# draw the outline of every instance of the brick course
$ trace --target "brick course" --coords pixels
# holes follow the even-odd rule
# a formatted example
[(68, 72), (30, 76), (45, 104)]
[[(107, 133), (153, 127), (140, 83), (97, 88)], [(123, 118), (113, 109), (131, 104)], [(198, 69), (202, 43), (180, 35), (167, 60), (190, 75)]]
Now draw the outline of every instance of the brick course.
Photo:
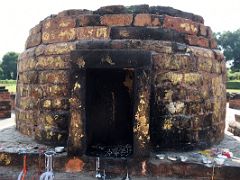
[(180, 18), (176, 17), (167, 16), (164, 18), (163, 27), (166, 28), (173, 29), (179, 32), (182, 32), (194, 35), (197, 35), (198, 31), (198, 24), (195, 23), (190, 20)]
[(101, 22), (101, 25), (110, 26), (128, 26), (132, 24), (133, 19), (133, 15), (131, 14), (114, 14), (112, 15), (104, 15), (100, 18)]
[(134, 19), (134, 26), (160, 26), (161, 24), (160, 20), (160, 16), (148, 14), (137, 14)]
[(0, 119), (6, 118), (10, 118), (11, 116), (11, 103), (10, 94), (7, 89), (6, 90), (4, 86), (0, 86)]

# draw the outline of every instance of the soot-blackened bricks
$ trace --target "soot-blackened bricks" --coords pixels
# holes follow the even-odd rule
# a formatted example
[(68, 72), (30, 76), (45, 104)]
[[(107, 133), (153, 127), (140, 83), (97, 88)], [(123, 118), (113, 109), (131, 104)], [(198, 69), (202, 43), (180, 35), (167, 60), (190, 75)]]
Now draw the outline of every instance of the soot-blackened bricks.
[(136, 156), (148, 156), (151, 150), (161, 150), (165, 149), (178, 150), (186, 150), (198, 148), (204, 148), (221, 141), (224, 135), (225, 121), (225, 94), (226, 68), (223, 54), (218, 50), (210, 27), (204, 26), (203, 17), (168, 7), (140, 5), (127, 7), (121, 6), (113, 6), (103, 7), (95, 11), (81, 10), (67, 10), (51, 16), (42, 21), (32, 29), (26, 43), (26, 49), (20, 56), (18, 62), (18, 70), (16, 114), (17, 129), (24, 134), (34, 137), (37, 141), (47, 144), (68, 146), (68, 152), (72, 154), (109, 155), (113, 155), (114, 149), (121, 147), (119, 152), (128, 147), (130, 153)]

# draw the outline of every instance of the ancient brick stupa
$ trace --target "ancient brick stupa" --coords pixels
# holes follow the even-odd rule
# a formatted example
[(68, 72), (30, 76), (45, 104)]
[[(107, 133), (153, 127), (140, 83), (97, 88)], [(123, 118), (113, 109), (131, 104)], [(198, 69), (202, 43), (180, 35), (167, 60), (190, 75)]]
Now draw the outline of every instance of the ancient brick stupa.
[[(119, 157), (132, 155), (137, 156), (147, 156), (151, 152), (157, 150), (185, 150), (208, 147), (221, 141), (224, 135), (225, 121), (225, 83), (226, 69), (223, 55), (217, 48), (217, 44), (213, 37), (210, 27), (204, 25), (203, 17), (168, 7), (141, 5), (128, 7), (120, 6), (113, 6), (103, 7), (95, 11), (83, 10), (69, 10), (47, 17), (32, 29), (26, 43), (26, 49), (20, 56), (18, 62), (18, 70), (16, 116), (17, 128), (21, 133), (34, 137), (37, 141), (51, 145), (66, 145), (70, 154), (83, 154), (96, 156), (101, 155)], [(119, 152), (113, 151), (119, 148)]]

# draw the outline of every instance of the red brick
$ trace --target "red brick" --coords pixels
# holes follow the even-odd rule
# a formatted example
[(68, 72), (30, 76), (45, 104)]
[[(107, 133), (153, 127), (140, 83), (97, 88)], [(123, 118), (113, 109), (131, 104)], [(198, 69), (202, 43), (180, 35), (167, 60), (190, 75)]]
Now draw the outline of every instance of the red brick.
[(66, 84), (58, 85), (60, 84), (56, 85), (52, 85), (46, 84), (48, 85), (44, 84), (46, 85), (41, 85), (41, 89), (43, 93), (44, 96), (55, 97), (67, 96), (71, 93), (68, 90), (68, 86)]
[(233, 99), (229, 101), (229, 108), (235, 109), (239, 109), (240, 111), (240, 99)]
[(134, 26), (159, 26), (161, 25), (159, 17), (160, 16), (148, 14), (137, 14), (134, 19)]
[(18, 84), (17, 89), (18, 94), (19, 96), (17, 97), (26, 97), (30, 96), (28, 97), (40, 98), (42, 97), (42, 93), (41, 89), (34, 85), (22, 85)]
[(6, 100), (10, 99), (10, 93), (8, 92), (3, 92), (5, 93), (0, 93), (0, 100), (3, 101), (1, 100), (5, 100), (8, 99)]
[(200, 37), (192, 35), (186, 35), (186, 40), (189, 45), (204, 47), (208, 48), (209, 46), (209, 40), (203, 37)]
[(65, 43), (60, 43), (50, 44), (43, 48), (44, 50), (44, 54), (47, 55), (52, 55), (63, 54), (67, 54), (71, 52), (71, 51), (76, 49), (76, 43), (74, 42), (63, 42)]
[(43, 31), (50, 30), (58, 29), (61, 28), (74, 28), (76, 25), (76, 20), (74, 18), (68, 17), (62, 17), (60, 18), (50, 18), (46, 19), (43, 23)]
[(21, 72), (34, 70), (37, 62), (36, 62), (35, 58), (25, 58), (27, 59), (22, 59), (18, 61), (18, 72)]
[(22, 83), (31, 84), (31, 83), (33, 84), (38, 82), (38, 73), (35, 71), (29, 71), (27, 72), (19, 73), (19, 78), (18, 82)]
[(39, 69), (43, 70), (44, 69), (68, 69), (70, 66), (69, 59), (70, 61), (70, 56), (62, 55), (56, 55), (52, 56), (39, 56), (37, 59), (37, 63), (36, 68)]
[(29, 58), (34, 58), (35, 54), (35, 48), (31, 48), (29, 49), (28, 49), (19, 55), (18, 60), (28, 59)]
[(216, 61), (211, 61), (213, 62), (212, 65), (212, 73), (216, 73), (220, 74), (222, 71), (222, 64), (220, 62)]
[(221, 64), (221, 69), (222, 73), (224, 73), (223, 77), (224, 76), (225, 78), (227, 70), (226, 66), (226, 62), (224, 61), (222, 61)]
[(101, 25), (114, 26), (128, 26), (132, 24), (133, 19), (133, 15), (131, 14), (113, 14), (109, 15), (105, 15), (101, 17)]
[(0, 98), (1, 102), (0, 103), (0, 112), (4, 110), (4, 111), (7, 110), (5, 111), (9, 110), (10, 112), (11, 108), (11, 104), (10, 99), (11, 98), (5, 99)]
[(40, 45), (36, 47), (35, 54), (37, 56), (44, 54), (45, 48), (46, 50), (46, 45), (40, 44)]
[(207, 34), (207, 31), (208, 27), (207, 27), (202, 24), (200, 24), (199, 27), (199, 33), (201, 36), (205, 36), (206, 38)]
[(21, 97), (23, 98), (19, 98), (17, 102), (18, 107), (25, 110), (35, 109), (37, 107), (38, 101), (38, 100), (33, 97)]
[(214, 49), (216, 50), (213, 50), (215, 56), (215, 60), (216, 59), (220, 61), (224, 60), (224, 56), (222, 52), (220, 50)]
[(213, 33), (211, 28), (209, 27), (207, 27), (207, 36), (208, 38), (212, 38), (213, 37)]
[(108, 27), (100, 26), (96, 27), (98, 26), (90, 26), (88, 27), (81, 27), (77, 28), (77, 39), (109, 39), (110, 33), (110, 29)]
[(11, 109), (14, 110), (16, 106), (15, 101), (16, 94), (11, 94), (10, 97), (11, 105)]
[(217, 48), (217, 43), (216, 39), (210, 39), (209, 42), (210, 48), (215, 49)]
[(63, 28), (65, 29), (54, 30), (48, 31), (44, 31), (42, 35), (42, 42), (47, 44), (47, 43), (64, 42), (75, 40), (76, 36), (76, 29), (74, 28), (67, 28), (69, 29)]
[(53, 109), (57, 110), (55, 109), (67, 110), (69, 107), (69, 103), (68, 99), (56, 97), (54, 99), (48, 98), (50, 99), (42, 99), (40, 103), (40, 107), (43, 109)]
[(80, 26), (95, 26), (100, 25), (100, 15), (79, 15), (77, 18), (77, 25)]
[(11, 110), (7, 110), (5, 111), (1, 111), (0, 114), (0, 118), (10, 118), (11, 116)]
[(36, 46), (40, 44), (41, 42), (41, 33), (36, 33), (38, 34), (33, 34), (29, 36), (26, 42), (26, 49), (28, 49), (28, 48)]
[(73, 159), (67, 160), (69, 161), (65, 164), (65, 168), (66, 172), (78, 172), (82, 171), (85, 163), (80, 159), (79, 158), (75, 158)]
[(39, 72), (39, 83), (43, 83), (43, 84), (47, 83), (60, 84), (68, 83), (69, 81), (69, 73), (65, 70), (58, 70), (53, 72), (51, 71), (43, 71)]
[(214, 52), (212, 50), (204, 48), (196, 47), (192, 46), (188, 46), (187, 51), (187, 52), (199, 57), (201, 57), (213, 59), (215, 58)]
[(37, 25), (30, 30), (30, 35), (36, 34), (41, 32), (42, 25), (40, 24)]
[(198, 33), (198, 27), (197, 23), (194, 22), (190, 20), (177, 17), (165, 16), (163, 26), (165, 28), (173, 29), (179, 32), (182, 32), (190, 34), (195, 35)]

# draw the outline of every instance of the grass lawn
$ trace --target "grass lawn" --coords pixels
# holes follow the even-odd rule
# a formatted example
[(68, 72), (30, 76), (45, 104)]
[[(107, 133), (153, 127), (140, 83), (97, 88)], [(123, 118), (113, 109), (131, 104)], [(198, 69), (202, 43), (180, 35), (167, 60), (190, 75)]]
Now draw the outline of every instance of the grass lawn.
[(232, 81), (228, 81), (227, 84), (227, 92), (231, 92), (240, 93), (240, 80), (230, 80)]
[(7, 90), (12, 93), (16, 93), (16, 84), (0, 84), (0, 86), (4, 86), (7, 88), (5, 89), (9, 89)]
[(238, 93), (240, 93), (240, 89), (227, 89), (227, 92)]
[(7, 88), (5, 89), (9, 89), (7, 90), (12, 93), (16, 93), (16, 81), (14, 80), (0, 80), (0, 86), (4, 86)]
[(227, 85), (227, 89), (240, 89), (240, 80), (230, 80), (232, 81), (228, 81), (226, 85)]

